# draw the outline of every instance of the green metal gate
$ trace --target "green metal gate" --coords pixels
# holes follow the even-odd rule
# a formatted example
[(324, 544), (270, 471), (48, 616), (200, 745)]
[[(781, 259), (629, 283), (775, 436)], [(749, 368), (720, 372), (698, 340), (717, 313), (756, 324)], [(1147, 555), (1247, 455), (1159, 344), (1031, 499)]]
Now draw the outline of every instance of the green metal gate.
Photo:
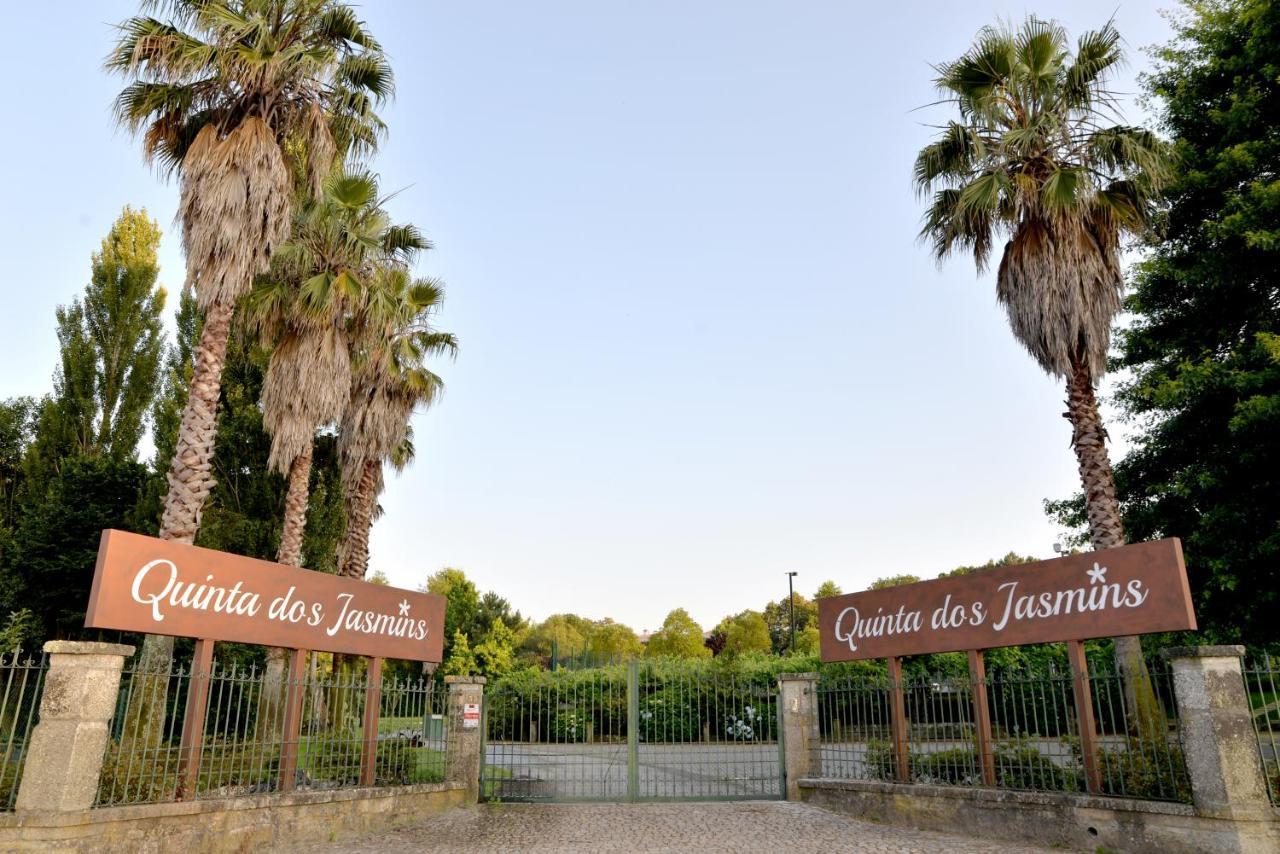
[(703, 664), (659, 660), (588, 670), (531, 675), (492, 686), (486, 693), (481, 798), (493, 801), (625, 801), (774, 799), (786, 796), (776, 682), (764, 684)]

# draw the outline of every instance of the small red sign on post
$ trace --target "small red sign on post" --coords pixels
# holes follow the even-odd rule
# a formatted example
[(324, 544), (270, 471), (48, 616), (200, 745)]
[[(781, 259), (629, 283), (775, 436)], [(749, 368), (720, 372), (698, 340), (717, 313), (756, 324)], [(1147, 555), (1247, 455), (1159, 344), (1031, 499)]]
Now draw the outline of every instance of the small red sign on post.
[(473, 703), (465, 703), (463, 709), (463, 721), (462, 725), (464, 729), (478, 728), (480, 724), (481, 713), (479, 704)]

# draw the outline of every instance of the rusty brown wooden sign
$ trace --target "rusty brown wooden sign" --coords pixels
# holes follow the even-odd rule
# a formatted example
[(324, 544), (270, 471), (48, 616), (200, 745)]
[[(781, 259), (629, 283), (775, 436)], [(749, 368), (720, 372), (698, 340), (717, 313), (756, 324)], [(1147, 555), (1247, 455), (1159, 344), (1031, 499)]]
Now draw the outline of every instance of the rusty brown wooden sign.
[(441, 596), (404, 590), (115, 530), (104, 530), (84, 626), (290, 648), (434, 662), (441, 661), (445, 602)]
[(1195, 630), (1196, 624), (1179, 540), (1167, 539), (1014, 566), (999, 567), (959, 576), (819, 599), (822, 661), (843, 661), (1180, 630)]

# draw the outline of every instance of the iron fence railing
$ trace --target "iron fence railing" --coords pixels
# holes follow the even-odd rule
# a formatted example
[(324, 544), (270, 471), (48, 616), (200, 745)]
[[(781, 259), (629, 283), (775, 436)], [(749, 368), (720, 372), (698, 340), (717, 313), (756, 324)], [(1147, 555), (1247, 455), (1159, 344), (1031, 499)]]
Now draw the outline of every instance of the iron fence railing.
[(1244, 666), (1244, 680), (1269, 796), (1273, 805), (1280, 806), (1280, 659), (1265, 653), (1247, 659)]
[[(973, 683), (967, 674), (918, 674), (902, 678), (902, 692), (906, 739), (906, 780), (912, 783), (983, 786), (984, 770), (997, 787), (1023, 790), (1085, 792), (1088, 786), (1070, 671), (1049, 667), (1038, 671), (1004, 670), (988, 673), (983, 684), (990, 723), (989, 755), (981, 754)], [(1190, 788), (1178, 734), (1170, 672), (1160, 663), (1151, 663), (1149, 674), (1156, 707), (1139, 713), (1125, 695), (1125, 682), (1106, 664), (1091, 661), (1088, 676), (1095, 722), (1095, 754), (1099, 793), (1115, 796), (1189, 802)], [(822, 677), (817, 687), (822, 777), (885, 780), (900, 779), (893, 731), (892, 684), (886, 674)]]
[(44, 654), (36, 656), (19, 650), (0, 654), (0, 810), (13, 811), (21, 778), (29, 737), (35, 723), (48, 666), (48, 656)]
[[(282, 761), (287, 750), (296, 757), (291, 788), (302, 790), (361, 786), (369, 677), (355, 665), (320, 667), (315, 653), (301, 681), (294, 683), (260, 666), (214, 663), (207, 677), (207, 702), (197, 770), (184, 781), (182, 733), (188, 693), (205, 680), (192, 678), (190, 670), (180, 664), (157, 672), (133, 665), (124, 672), (98, 791), (97, 805), (152, 803), (179, 799), (236, 797), (282, 790)], [(428, 679), (394, 677), (381, 680), (375, 694), (379, 713), (374, 744), (372, 781), (374, 785), (401, 785), (444, 780), (446, 755), (445, 690)], [(286, 740), (284, 700), (294, 686), (301, 694), (301, 719), (296, 740)], [(147, 725), (147, 714), (162, 714), (161, 726)]]

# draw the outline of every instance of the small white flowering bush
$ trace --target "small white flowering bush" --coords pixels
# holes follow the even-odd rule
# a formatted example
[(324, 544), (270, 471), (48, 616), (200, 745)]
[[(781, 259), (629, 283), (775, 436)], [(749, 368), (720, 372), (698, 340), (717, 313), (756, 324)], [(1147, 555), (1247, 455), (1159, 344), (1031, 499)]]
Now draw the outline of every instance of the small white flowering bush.
[(559, 742), (573, 743), (582, 742), (586, 738), (587, 724), (587, 716), (577, 711), (564, 711), (556, 715), (552, 723), (552, 729), (555, 740)]
[(740, 715), (735, 713), (730, 713), (726, 718), (725, 734), (728, 739), (738, 741), (751, 741), (756, 739), (758, 730), (763, 722), (757, 709), (752, 706), (745, 706)]

